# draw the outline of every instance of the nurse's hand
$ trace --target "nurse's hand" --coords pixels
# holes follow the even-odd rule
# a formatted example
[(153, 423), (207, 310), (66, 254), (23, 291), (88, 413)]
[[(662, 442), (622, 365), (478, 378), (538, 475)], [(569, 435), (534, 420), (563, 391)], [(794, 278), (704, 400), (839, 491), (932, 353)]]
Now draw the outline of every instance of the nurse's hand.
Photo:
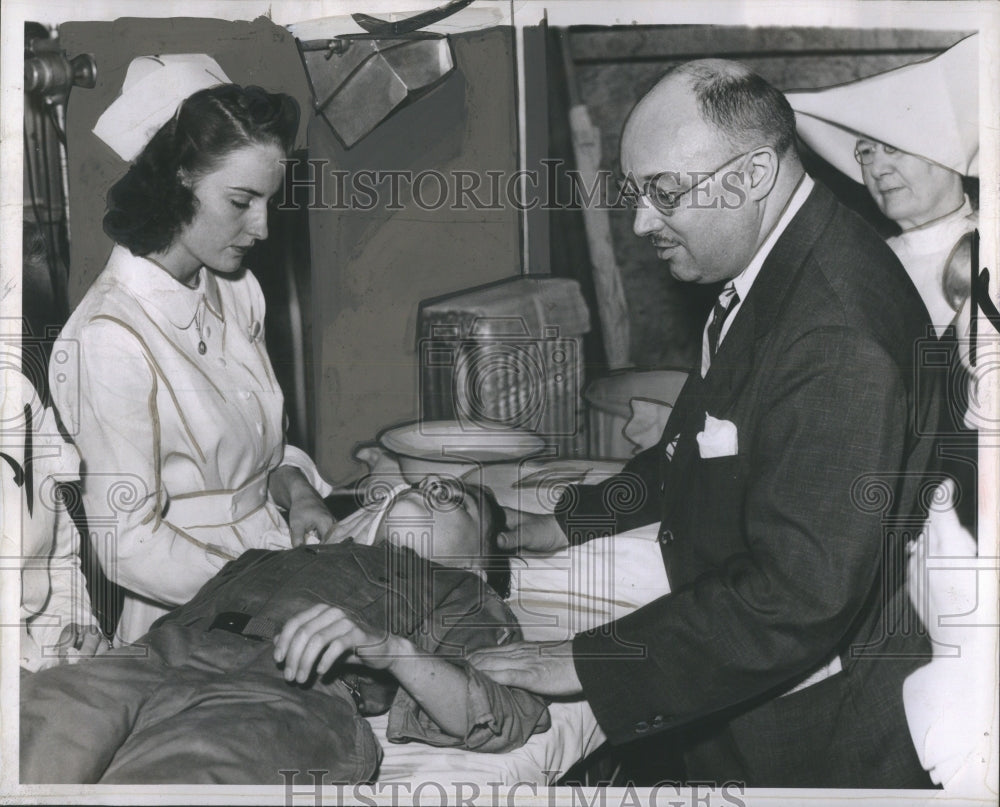
[(57, 645), (57, 651), (61, 661), (71, 664), (81, 658), (88, 658), (103, 654), (108, 648), (108, 642), (98, 627), (94, 625), (82, 625), (75, 622), (65, 626), (61, 632)]
[(325, 504), (318, 494), (310, 487), (313, 496), (303, 495), (295, 500), (288, 514), (292, 545), (297, 546), (304, 543), (324, 543), (334, 530), (337, 521), (330, 513)]
[(322, 543), (333, 530), (336, 524), (336, 520), (329, 511), (321, 497), (298, 468), (287, 466), (280, 466), (271, 472), (268, 483), (269, 492), (276, 503), (287, 511), (292, 546), (298, 546), (304, 543)]

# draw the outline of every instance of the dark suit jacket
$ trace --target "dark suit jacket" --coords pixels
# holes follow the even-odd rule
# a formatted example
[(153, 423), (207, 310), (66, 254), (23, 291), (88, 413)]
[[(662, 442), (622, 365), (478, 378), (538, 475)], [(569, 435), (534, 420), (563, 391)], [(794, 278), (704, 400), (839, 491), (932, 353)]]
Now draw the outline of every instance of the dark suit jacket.
[[(575, 638), (572, 651), (585, 694), (612, 743), (693, 725), (688, 776), (739, 779), (752, 786), (922, 787), (926, 782), (912, 749), (901, 704), (901, 681), (924, 660), (927, 646), (901, 587), (901, 545), (922, 523), (915, 501), (931, 458), (931, 439), (938, 416), (933, 392), (915, 381), (918, 348), (927, 342), (928, 317), (919, 296), (892, 252), (869, 227), (818, 185), (772, 249), (705, 377), (694, 373), (679, 397), (659, 444), (634, 458), (617, 478), (569, 491), (559, 517), (571, 540), (660, 521), (661, 550), (673, 591), (629, 616)], [(706, 414), (736, 424), (738, 454), (702, 460), (695, 435), (705, 427)], [(839, 653), (846, 671), (791, 695), (780, 696)], [(676, 440), (672, 461), (665, 451)]]

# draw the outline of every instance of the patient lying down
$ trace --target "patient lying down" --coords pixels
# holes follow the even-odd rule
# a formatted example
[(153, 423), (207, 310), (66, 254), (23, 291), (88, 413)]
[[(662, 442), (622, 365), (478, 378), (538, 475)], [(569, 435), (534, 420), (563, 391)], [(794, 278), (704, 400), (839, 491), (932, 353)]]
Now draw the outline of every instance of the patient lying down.
[(388, 739), (495, 752), (513, 749), (550, 725), (546, 705), (538, 696), (498, 684), (465, 663), (466, 651), (520, 639), (517, 622), (493, 586), (504, 573), (493, 568), (497, 535), (503, 524), (503, 512), (488, 489), (431, 479), (418, 488), (399, 486), (370, 512), (369, 545), (350, 540), (278, 551), (251, 550), (226, 566), (187, 603), (157, 621), (139, 643), (71, 667), (58, 667), (21, 678), (21, 781), (25, 783), (170, 783), (283, 784), (292, 771), (324, 771), (325, 781), (356, 783), (375, 779), (382, 752), (365, 716), (389, 710)]

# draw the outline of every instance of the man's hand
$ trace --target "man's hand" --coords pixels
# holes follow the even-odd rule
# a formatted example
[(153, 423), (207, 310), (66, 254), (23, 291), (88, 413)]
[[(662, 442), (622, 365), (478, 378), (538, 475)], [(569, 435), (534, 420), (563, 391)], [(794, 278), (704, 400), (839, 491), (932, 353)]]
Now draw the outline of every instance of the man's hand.
[(300, 469), (292, 466), (280, 466), (270, 473), (268, 484), (271, 495), (277, 504), (287, 510), (292, 546), (298, 546), (304, 543), (313, 543), (322, 542), (333, 530), (336, 524), (336, 520), (329, 511), (319, 493), (314, 489)]
[(582, 687), (576, 672), (572, 656), (572, 644), (569, 640), (558, 642), (519, 642), (501, 647), (480, 649), (470, 654), (469, 660), (472, 665), (499, 683), (547, 696), (569, 696), (582, 694)]
[(362, 663), (375, 669), (388, 669), (413, 646), (406, 640), (387, 633), (375, 632), (365, 626), (360, 625), (339, 608), (325, 604), (317, 604), (292, 617), (275, 639), (274, 659), (277, 664), (284, 662), (284, 680), (305, 683), (315, 667), (318, 676), (324, 675), (342, 655), (346, 661)]
[(498, 536), (497, 543), (502, 550), (511, 551), (555, 552), (568, 546), (568, 540), (553, 514), (538, 514), (520, 511), (504, 507), (508, 528)]

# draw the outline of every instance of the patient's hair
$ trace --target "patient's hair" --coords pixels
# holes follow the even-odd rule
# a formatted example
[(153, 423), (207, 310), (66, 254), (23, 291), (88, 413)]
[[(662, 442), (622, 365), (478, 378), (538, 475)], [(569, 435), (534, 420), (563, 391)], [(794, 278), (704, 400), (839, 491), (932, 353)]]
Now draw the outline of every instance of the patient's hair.
[(277, 145), (287, 156), (292, 150), (299, 121), (299, 107), (293, 97), (280, 93), (269, 93), (259, 87), (225, 84), (199, 91), (184, 100), (173, 117), (153, 136), (124, 177), (110, 189), (103, 228), (109, 236), (138, 256), (161, 252), (169, 247), (184, 226), (192, 221), (197, 210), (197, 201), (192, 188), (193, 182), (212, 171), (232, 152), (250, 145)]
[(480, 504), (481, 531), (484, 551), (483, 560), (483, 568), (486, 574), (486, 581), (503, 600), (510, 596), (511, 577), (510, 558), (512, 553), (501, 549), (498, 543), (499, 534), (507, 529), (506, 515), (490, 487), (471, 484), (465, 484), (465, 495), (474, 497)]

